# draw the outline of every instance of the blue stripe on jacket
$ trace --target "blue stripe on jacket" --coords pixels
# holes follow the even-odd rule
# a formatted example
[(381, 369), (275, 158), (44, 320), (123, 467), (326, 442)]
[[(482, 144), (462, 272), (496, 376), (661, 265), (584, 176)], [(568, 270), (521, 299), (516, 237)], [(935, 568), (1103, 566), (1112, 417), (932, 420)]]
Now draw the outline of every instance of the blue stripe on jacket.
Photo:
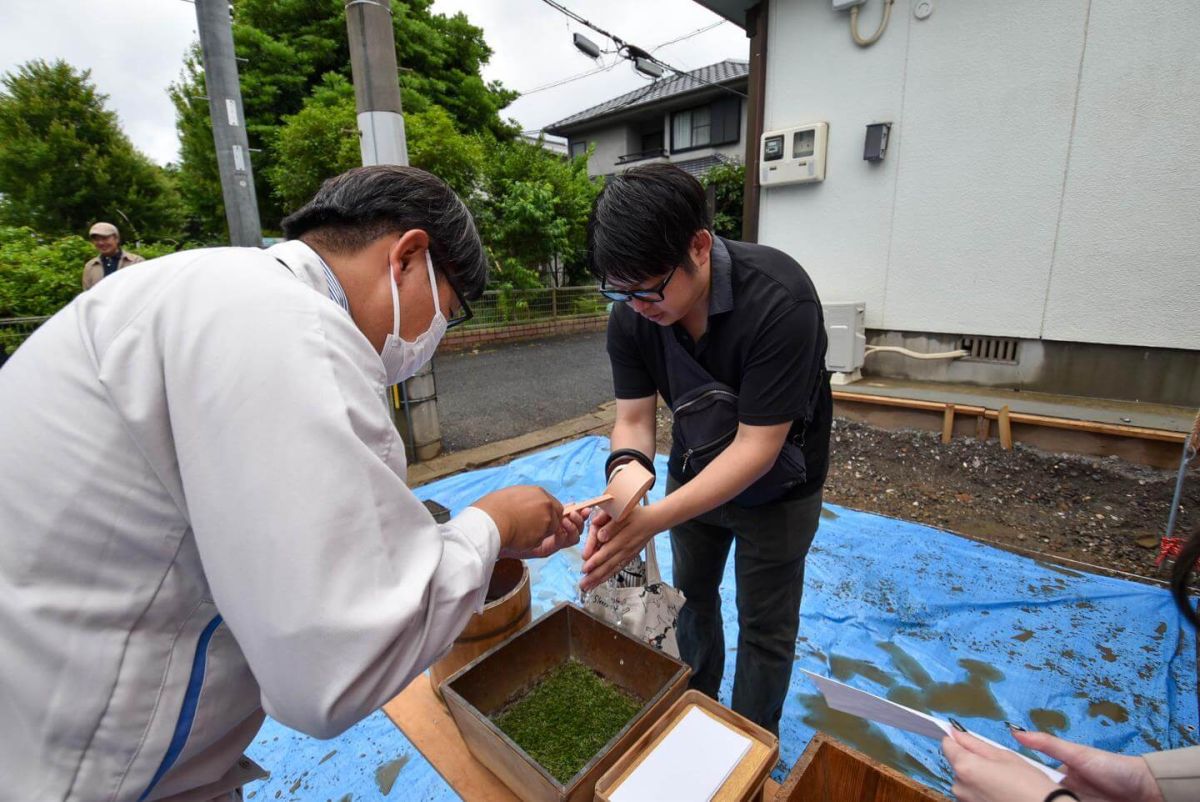
[(222, 622), (222, 617), (218, 614), (207, 625), (200, 635), (194, 656), (189, 680), (174, 733), (161, 763), (147, 788), (139, 798), (138, 802), (143, 802), (162, 778), (175, 763), (185, 746), (193, 724), (205, 675), (208, 650), (214, 632)]

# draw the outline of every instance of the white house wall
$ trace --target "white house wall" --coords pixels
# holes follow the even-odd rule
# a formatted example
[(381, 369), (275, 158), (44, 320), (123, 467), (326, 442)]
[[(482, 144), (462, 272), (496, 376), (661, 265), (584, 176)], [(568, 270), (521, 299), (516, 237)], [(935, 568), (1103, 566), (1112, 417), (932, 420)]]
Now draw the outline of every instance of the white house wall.
[(1057, 340), (1130, 342), (1152, 346), (1200, 349), (1200, 128), (1200, 64), (1196, 36), (1200, 28), (1200, 7), (1188, 0), (1140, 5), (1116, 0), (1093, 0), (1061, 224), (1046, 309), (1044, 337)]
[[(623, 124), (591, 130), (586, 133), (586, 138), (590, 145), (594, 142), (595, 150), (589, 160), (589, 175), (606, 175), (615, 172), (615, 165), (618, 158), (629, 152), (627, 138), (627, 126)], [(571, 141), (576, 141), (574, 136)]]
[[(820, 120), (830, 123), (827, 179), (820, 184), (763, 188), (759, 240), (791, 252), (813, 276), (824, 300), (866, 300), (870, 328), (1190, 348), (1200, 348), (1200, 151), (1193, 115), (1200, 106), (1200, 56), (1188, 38), (1191, 0), (1169, 0), (1148, 6), (1115, 0), (954, 0), (934, 0), (934, 13), (924, 22), (912, 16), (913, 0), (897, 0), (888, 30), (878, 44), (862, 50), (849, 40), (847, 14), (833, 12), (827, 0), (771, 0), (765, 116), (766, 130)], [(872, 122), (894, 122), (886, 160), (876, 165), (861, 160), (865, 126)], [(870, 0), (861, 12), (860, 31), (873, 31), (881, 4)]]

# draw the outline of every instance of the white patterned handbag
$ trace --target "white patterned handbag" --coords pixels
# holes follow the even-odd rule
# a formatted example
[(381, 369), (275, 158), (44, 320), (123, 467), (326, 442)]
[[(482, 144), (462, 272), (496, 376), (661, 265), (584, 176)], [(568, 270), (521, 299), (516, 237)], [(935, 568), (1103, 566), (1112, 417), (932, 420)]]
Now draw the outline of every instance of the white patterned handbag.
[(653, 537), (645, 547), (645, 563), (637, 556), (620, 571), (588, 594), (584, 601), (584, 608), (594, 615), (678, 659), (677, 628), (678, 617), (685, 600), (683, 593), (662, 580)]

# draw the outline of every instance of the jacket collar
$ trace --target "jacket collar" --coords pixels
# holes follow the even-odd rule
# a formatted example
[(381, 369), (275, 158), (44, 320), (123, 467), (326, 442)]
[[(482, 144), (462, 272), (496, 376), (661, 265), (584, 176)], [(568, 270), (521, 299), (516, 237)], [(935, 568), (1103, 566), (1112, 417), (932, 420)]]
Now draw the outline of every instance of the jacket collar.
[(349, 314), (348, 303), (343, 289), (330, 269), (318, 253), (301, 240), (290, 240), (271, 246), (266, 252), (285, 265), (295, 276), (315, 290), (336, 303)]

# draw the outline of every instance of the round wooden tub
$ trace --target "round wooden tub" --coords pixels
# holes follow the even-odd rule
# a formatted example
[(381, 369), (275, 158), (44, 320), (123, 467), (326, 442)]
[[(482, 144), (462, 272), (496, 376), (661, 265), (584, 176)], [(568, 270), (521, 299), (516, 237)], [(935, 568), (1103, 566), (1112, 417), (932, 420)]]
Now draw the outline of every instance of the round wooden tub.
[(490, 581), (483, 610), (471, 617), (448, 653), (430, 668), (431, 683), (440, 697), (442, 683), (462, 667), (531, 622), (531, 594), (528, 568), (520, 559), (504, 558), (497, 562)]

